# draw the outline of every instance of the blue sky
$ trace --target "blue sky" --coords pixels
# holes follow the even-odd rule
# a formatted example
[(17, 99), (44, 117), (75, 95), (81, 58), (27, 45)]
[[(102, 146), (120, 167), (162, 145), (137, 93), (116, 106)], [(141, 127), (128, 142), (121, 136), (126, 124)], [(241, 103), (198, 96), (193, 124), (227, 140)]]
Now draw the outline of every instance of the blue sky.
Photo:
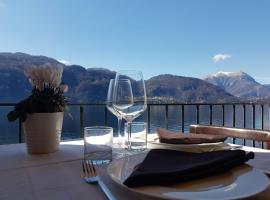
[(85, 67), (104, 67), (112, 70), (129, 69), (138, 69), (143, 71), (145, 78), (149, 78), (158, 74), (167, 73), (185, 76), (200, 77), (219, 71), (245, 71), (263, 83), (270, 83), (270, 0), (127, 0), (0, 0), (0, 52), (23, 52), (35, 55), (44, 55), (75, 64), (79, 64)]

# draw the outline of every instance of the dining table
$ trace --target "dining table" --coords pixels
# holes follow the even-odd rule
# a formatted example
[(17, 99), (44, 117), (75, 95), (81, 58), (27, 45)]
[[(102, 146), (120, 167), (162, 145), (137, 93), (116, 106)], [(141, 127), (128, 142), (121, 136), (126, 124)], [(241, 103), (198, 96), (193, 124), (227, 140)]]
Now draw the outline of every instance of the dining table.
[[(65, 200), (106, 200), (106, 197), (100, 188), (96, 185), (87, 184), (83, 179), (82, 162), (84, 155), (84, 144), (82, 139), (63, 141), (60, 144), (59, 151), (49, 154), (31, 155), (27, 153), (26, 146), (24, 143), (18, 144), (10, 144), (0, 145), (0, 200), (56, 200), (62, 199)], [(116, 199), (123, 200), (130, 200), (147, 199), (135, 193), (117, 185), (113, 181), (107, 174), (106, 165), (98, 169), (101, 178), (106, 185), (110, 190)], [(255, 158), (246, 162), (255, 168), (266, 172), (270, 172), (270, 150), (256, 148), (244, 146), (241, 148), (247, 151), (251, 151), (255, 153)], [(255, 199), (259, 200), (270, 199), (270, 186), (267, 189), (255, 196), (246, 199)]]

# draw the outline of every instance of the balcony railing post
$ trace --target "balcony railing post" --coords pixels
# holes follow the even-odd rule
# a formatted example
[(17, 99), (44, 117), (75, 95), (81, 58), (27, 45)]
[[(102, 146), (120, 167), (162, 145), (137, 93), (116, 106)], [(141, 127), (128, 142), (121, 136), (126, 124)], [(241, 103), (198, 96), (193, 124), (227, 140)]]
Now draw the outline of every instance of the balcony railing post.
[(151, 118), (150, 114), (151, 110), (150, 109), (150, 105), (148, 105), (147, 108), (147, 124), (148, 128), (148, 132), (149, 134), (151, 130), (149, 129), (151, 129), (150, 122)]
[(200, 122), (199, 115), (199, 110), (200, 112), (199, 108), (200, 110), (199, 105), (196, 105), (196, 123), (199, 124)]
[(236, 125), (236, 111), (235, 113), (236, 109), (235, 104), (233, 106), (233, 127), (237, 126)]
[(264, 106), (262, 103), (261, 108), (261, 129), (264, 130)]
[[(256, 111), (255, 107), (256, 109), (255, 104), (253, 104), (252, 107), (253, 121), (253, 129), (257, 128), (256, 127), (256, 118), (255, 120), (256, 116)], [(255, 147), (256, 146), (255, 141), (254, 139), (253, 141), (253, 147)]]
[(22, 122), (20, 118), (19, 121), (19, 143), (22, 143)]
[(254, 130), (255, 128), (256, 122), (255, 118), (256, 116), (255, 104), (253, 104), (252, 107), (252, 112), (253, 116), (252, 119), (253, 121), (252, 126)]
[[(236, 116), (234, 115), (236, 115), (235, 111), (236, 107), (235, 109), (235, 104), (233, 104), (233, 126), (234, 128), (236, 124), (235, 120), (236, 122)], [(234, 145), (236, 140), (234, 137), (233, 139), (233, 143)]]
[(185, 130), (185, 123), (184, 114), (185, 116), (184, 109), (185, 109), (184, 104), (182, 104), (181, 111), (181, 120), (182, 132), (186, 131)]
[(108, 124), (108, 110), (106, 106), (104, 108), (104, 117), (105, 115), (104, 122), (105, 126), (109, 125)]
[(246, 128), (246, 106), (247, 105), (243, 104), (243, 128)]
[(80, 137), (83, 138), (84, 136), (84, 108), (81, 104), (80, 106)]
[(267, 104), (267, 108), (266, 106), (267, 110), (267, 116), (268, 114), (267, 120), (268, 118), (267, 123), (267, 130), (270, 130), (270, 108), (269, 110), (270, 104)]
[[(246, 106), (247, 105), (243, 104), (243, 128), (246, 128)], [(243, 140), (243, 144), (245, 147), (246, 143), (246, 141), (244, 138)]]
[[(261, 129), (264, 130), (264, 104), (262, 104), (261, 107)], [(261, 147), (263, 150), (264, 146), (263, 142), (261, 142), (261, 143)]]
[(214, 105), (210, 104), (210, 125), (214, 124), (213, 123), (213, 106)]
[(167, 130), (168, 128), (168, 104), (166, 104), (165, 107), (165, 124)]
[(225, 126), (225, 106), (226, 105), (222, 104), (222, 126)]

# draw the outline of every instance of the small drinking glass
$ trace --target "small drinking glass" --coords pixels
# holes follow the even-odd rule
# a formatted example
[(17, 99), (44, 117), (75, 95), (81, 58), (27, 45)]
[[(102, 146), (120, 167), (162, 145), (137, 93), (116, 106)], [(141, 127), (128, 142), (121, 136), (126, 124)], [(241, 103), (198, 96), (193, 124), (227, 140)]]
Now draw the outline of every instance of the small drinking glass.
[(95, 165), (107, 164), (111, 162), (112, 160), (112, 149), (113, 133), (113, 129), (112, 127), (100, 126), (94, 126), (92, 127), (85, 127), (84, 130), (84, 159), (86, 160), (90, 160)]
[(126, 149), (129, 150), (143, 151), (144, 150), (147, 148), (147, 123), (143, 122), (134, 122), (130, 123), (125, 123), (125, 139)]

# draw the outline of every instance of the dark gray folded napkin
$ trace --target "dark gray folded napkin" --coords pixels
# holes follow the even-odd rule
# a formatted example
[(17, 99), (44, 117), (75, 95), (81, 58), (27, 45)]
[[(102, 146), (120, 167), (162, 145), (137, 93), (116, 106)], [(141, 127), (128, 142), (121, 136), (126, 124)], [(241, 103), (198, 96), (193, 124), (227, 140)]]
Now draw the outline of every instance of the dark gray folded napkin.
[(224, 172), (249, 160), (254, 158), (254, 152), (246, 152), (242, 150), (227, 150), (210, 152), (198, 153), (194, 153), (171, 150), (159, 149), (153, 149), (148, 153), (146, 157), (143, 161), (132, 173), (124, 182), (125, 185), (130, 187), (148, 185), (165, 185), (169, 184), (178, 183), (190, 180), (209, 176), (218, 174)]

